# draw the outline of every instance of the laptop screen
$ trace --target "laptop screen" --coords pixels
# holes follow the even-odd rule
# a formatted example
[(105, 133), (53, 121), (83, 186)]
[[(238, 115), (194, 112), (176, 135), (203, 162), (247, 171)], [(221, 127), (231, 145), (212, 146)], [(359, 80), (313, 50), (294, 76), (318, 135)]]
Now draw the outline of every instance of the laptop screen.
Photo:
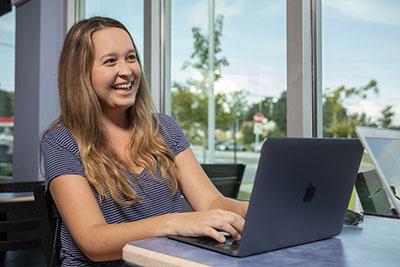
[(400, 198), (400, 139), (376, 138), (366, 137), (365, 139), (368, 144), (370, 149), (370, 153), (372, 153), (376, 162), (378, 163), (383, 176), (386, 180), (392, 191), (395, 194), (396, 198)]
[[(400, 210), (400, 130), (381, 129), (366, 127), (357, 127), (356, 130), (357, 134), (372, 160), (376, 170), (378, 180), (373, 182), (372, 176), (367, 173), (364, 178), (366, 183), (369, 183), (370, 187), (374, 187), (369, 198), (378, 198), (381, 194), (386, 195), (387, 201), (389, 201), (389, 209), (393, 212), (389, 212), (393, 215), (400, 216)], [(381, 215), (391, 215), (386, 213), (385, 213)], [(373, 184), (377, 185), (376, 189)]]

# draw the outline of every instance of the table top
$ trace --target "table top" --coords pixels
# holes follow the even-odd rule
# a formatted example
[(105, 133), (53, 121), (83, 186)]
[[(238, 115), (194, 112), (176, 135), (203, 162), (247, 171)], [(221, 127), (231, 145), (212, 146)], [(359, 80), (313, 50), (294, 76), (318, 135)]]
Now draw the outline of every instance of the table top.
[(344, 266), (348, 267), (357, 266), (375, 266), (396, 267), (400, 266), (400, 219), (394, 219), (369, 216), (365, 216), (364, 222), (358, 226), (344, 226), (340, 236), (320, 241), (242, 258), (232, 257), (165, 238), (156, 238), (130, 242), (123, 248), (123, 258), (128, 264), (146, 266), (252, 266), (256, 267), (273, 266)]

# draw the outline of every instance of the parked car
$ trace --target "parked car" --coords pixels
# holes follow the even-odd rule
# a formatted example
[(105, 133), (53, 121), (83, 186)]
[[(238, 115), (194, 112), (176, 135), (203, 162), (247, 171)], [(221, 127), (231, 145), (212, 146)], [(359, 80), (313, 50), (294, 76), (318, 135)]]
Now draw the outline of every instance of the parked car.
[[(226, 142), (217, 143), (216, 146), (216, 150), (225, 151), (233, 151), (235, 150), (235, 146), (234, 142), (230, 141), (224, 141)], [(246, 149), (243, 145), (236, 143), (236, 151), (246, 151)]]

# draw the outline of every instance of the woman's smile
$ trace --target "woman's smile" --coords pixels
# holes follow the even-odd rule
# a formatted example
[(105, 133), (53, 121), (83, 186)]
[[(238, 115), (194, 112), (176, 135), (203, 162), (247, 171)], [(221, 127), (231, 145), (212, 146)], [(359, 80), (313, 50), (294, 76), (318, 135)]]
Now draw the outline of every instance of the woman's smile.
[(121, 83), (114, 85), (111, 87), (113, 91), (122, 96), (129, 96), (133, 91), (133, 86), (134, 82), (129, 82), (131, 83)]

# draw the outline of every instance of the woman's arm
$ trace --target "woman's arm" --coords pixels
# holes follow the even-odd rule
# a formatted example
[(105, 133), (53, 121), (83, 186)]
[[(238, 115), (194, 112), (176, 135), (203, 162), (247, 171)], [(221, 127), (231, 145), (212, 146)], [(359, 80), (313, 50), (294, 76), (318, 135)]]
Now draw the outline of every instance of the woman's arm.
[(222, 230), (230, 233), (237, 238), (240, 238), (240, 234), (243, 229), (244, 222), (243, 218), (235, 213), (221, 210), (217, 210), (183, 213), (168, 214), (136, 221), (117, 224), (107, 224), (86, 179), (78, 175), (65, 175), (55, 178), (50, 184), (50, 190), (54, 200), (63, 220), (70, 232), (74, 241), (85, 255), (93, 261), (104, 261), (108, 260), (121, 259), (123, 246), (130, 241), (144, 239), (153, 237), (171, 235), (194, 236), (208, 236), (222, 242), (226, 239), (216, 231)]
[(58, 210), (63, 220), (70, 232), (75, 242), (80, 248), (85, 255), (94, 261), (100, 261), (116, 259), (120, 259), (122, 255), (122, 248), (128, 241), (143, 239), (150, 237), (165, 235), (162, 216), (121, 224), (107, 224), (98, 205), (87, 181), (84, 177), (77, 175), (68, 175), (55, 178), (50, 184), (50, 190)]
[(176, 162), (179, 174), (181, 188), (186, 198), (195, 210), (205, 210), (220, 209), (228, 211), (231, 211), (240, 215), (244, 218), (247, 212), (248, 206), (248, 202), (240, 201), (225, 197), (217, 190), (201, 167), (194, 155), (193, 151), (189, 148), (176, 155)]

